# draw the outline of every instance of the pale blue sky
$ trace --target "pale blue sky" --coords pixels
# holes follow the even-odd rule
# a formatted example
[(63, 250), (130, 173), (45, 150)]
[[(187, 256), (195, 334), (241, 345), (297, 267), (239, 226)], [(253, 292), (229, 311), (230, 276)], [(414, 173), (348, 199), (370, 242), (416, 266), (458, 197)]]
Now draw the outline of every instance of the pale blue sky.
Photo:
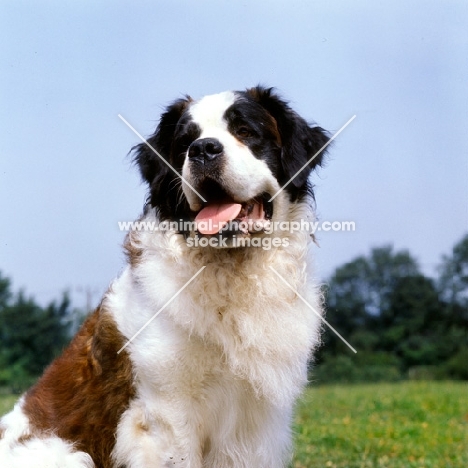
[[(0, 122), (0, 270), (42, 302), (56, 296), (62, 289), (88, 286), (101, 292), (123, 267), (122, 240), (116, 221), (135, 219), (141, 211), (146, 192), (126, 154), (138, 140), (116, 115), (120, 113), (145, 136), (152, 131), (164, 105), (185, 93), (197, 97), (229, 89), (241, 89), (261, 83), (277, 87), (299, 113), (335, 133), (354, 113), (358, 118), (337, 138), (327, 165), (315, 177), (317, 205), (321, 220), (355, 220), (356, 233), (320, 233), (317, 260), (319, 275), (325, 279), (335, 267), (376, 246), (389, 243), (413, 252), (425, 272), (432, 275), (439, 260), (468, 229), (468, 34), (468, 4), (464, 1), (242, 1), (40, 1), (2, 1), (0, 21), (1, 93)], [(76, 292), (74, 301), (81, 306), (84, 298)]]

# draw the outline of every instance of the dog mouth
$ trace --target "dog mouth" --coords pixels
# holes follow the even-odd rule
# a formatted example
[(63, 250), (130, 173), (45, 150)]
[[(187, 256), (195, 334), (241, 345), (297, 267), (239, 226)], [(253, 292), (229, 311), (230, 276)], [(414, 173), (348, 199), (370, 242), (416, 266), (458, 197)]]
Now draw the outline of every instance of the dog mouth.
[(205, 191), (207, 201), (197, 213), (195, 217), (195, 222), (199, 233), (203, 235), (215, 235), (219, 233), (228, 234), (241, 234), (248, 235), (265, 231), (270, 225), (270, 221), (273, 215), (273, 203), (269, 201), (271, 197), (268, 193), (264, 192), (251, 199), (244, 201), (239, 201), (230, 196), (217, 184), (215, 187), (211, 186), (209, 191)]

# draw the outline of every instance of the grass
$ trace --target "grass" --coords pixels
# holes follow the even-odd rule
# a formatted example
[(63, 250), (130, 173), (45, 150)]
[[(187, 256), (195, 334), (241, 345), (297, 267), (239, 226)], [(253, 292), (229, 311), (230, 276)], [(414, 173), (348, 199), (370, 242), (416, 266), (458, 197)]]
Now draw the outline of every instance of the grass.
[[(394, 384), (322, 386), (308, 389), (298, 406), (295, 424), (295, 455), (291, 468), (433, 468), (468, 468), (468, 382), (404, 382)], [(0, 415), (10, 410), (18, 397), (8, 395), (0, 395)]]
[(295, 424), (295, 455), (292, 468), (330, 467), (335, 468), (360, 468), (389, 467), (393, 468), (432, 467), (468, 467), (468, 384), (464, 382), (404, 382), (391, 384), (334, 386), (309, 388), (298, 406)]

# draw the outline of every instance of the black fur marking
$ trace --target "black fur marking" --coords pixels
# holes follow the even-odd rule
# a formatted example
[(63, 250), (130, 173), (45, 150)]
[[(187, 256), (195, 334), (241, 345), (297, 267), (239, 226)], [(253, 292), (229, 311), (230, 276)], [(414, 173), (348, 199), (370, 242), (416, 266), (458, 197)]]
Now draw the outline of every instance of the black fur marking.
[[(165, 162), (161, 160), (160, 156), (166, 161), (180, 174), (184, 160), (185, 154), (191, 142), (199, 136), (199, 128), (189, 120), (186, 111), (192, 100), (188, 95), (185, 99), (180, 99), (171, 104), (162, 115), (154, 134), (147, 139), (149, 145), (157, 151), (158, 155), (145, 143), (137, 144), (132, 150), (134, 154), (134, 162), (138, 165), (143, 180), (148, 183), (150, 191), (148, 201), (149, 205), (158, 209), (162, 220), (190, 220), (190, 209), (181, 189), (181, 180), (178, 176)], [(177, 132), (178, 138), (174, 139)]]
[(321, 127), (309, 125), (305, 120), (289, 107), (288, 103), (277, 95), (272, 88), (264, 88), (260, 86), (248, 90), (243, 94), (249, 96), (270, 113), (276, 121), (282, 144), (281, 163), (282, 173), (277, 177), (281, 185), (290, 180), (309, 160), (313, 159), (292, 181), (286, 189), (294, 200), (309, 190), (308, 178), (312, 170), (323, 163), (325, 150), (313, 158), (316, 154), (330, 139), (327, 133)]
[[(292, 201), (303, 199), (307, 195), (314, 195), (308, 178), (312, 170), (323, 163), (325, 151), (315, 155), (329, 140), (328, 133), (318, 126), (309, 125), (306, 121), (290, 108), (289, 104), (278, 95), (274, 89), (258, 86), (254, 88), (236, 92), (236, 102), (226, 110), (224, 116), (230, 133), (249, 148), (255, 157), (264, 161), (282, 186), (305, 165), (307, 166), (284, 188)], [(162, 220), (186, 220), (193, 219), (194, 215), (190, 210), (182, 189), (180, 178), (143, 142), (133, 148), (134, 160), (138, 166), (143, 179), (149, 184), (150, 195), (147, 202), (152, 206), (157, 208)], [(188, 96), (172, 103), (162, 115), (158, 126), (148, 142), (180, 174), (189, 147), (200, 135), (200, 130), (187, 111), (193, 100)]]

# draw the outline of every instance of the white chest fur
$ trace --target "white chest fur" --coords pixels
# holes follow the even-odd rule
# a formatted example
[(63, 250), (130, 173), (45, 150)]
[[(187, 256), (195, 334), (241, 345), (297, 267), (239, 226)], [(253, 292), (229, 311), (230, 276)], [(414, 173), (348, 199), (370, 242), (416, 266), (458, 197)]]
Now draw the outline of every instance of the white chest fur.
[[(136, 266), (129, 267), (115, 283), (106, 300), (107, 309), (112, 311), (120, 331), (129, 339), (155, 315), (159, 313), (128, 346), (134, 370), (137, 395), (119, 422), (114, 459), (131, 467), (162, 466), (226, 468), (231, 467), (282, 467), (291, 442), (289, 426), (293, 403), (306, 381), (306, 364), (311, 349), (318, 341), (319, 319), (276, 274), (278, 273), (309, 302), (316, 311), (320, 310), (319, 298), (315, 287), (307, 276), (303, 238), (285, 250), (266, 251), (258, 249), (229, 256), (222, 250), (189, 250), (180, 237), (166, 233), (143, 233), (139, 240), (145, 244), (145, 255)], [(180, 293), (181, 288), (203, 267), (204, 271)]]

